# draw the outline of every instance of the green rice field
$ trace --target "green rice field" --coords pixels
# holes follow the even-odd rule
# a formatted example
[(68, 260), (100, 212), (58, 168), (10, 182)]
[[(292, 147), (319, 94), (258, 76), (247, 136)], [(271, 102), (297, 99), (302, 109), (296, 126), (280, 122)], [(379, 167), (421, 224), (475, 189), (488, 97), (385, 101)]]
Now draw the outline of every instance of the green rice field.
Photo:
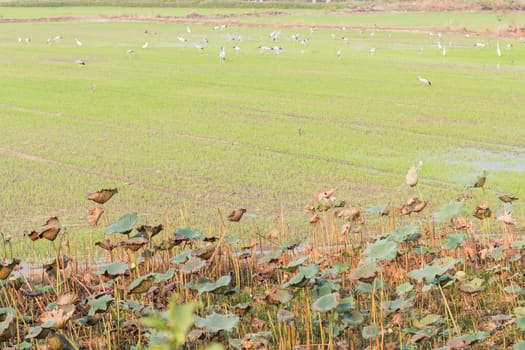
[[(486, 189), (524, 196), (525, 144), (521, 127), (524, 120), (525, 45), (517, 35), (497, 31), (524, 22), (522, 13), (397, 13), (355, 14), (307, 10), (279, 10), (279, 16), (262, 9), (186, 9), (87, 7), (59, 8), (7, 8), (2, 8), (3, 20), (68, 16), (88, 16), (67, 21), (1, 22), (0, 45), (2, 92), (0, 103), (0, 146), (2, 190), (0, 229), (25, 243), (22, 233), (42, 224), (50, 216), (59, 216), (75, 238), (104, 233), (87, 227), (88, 192), (117, 187), (120, 194), (105, 208), (109, 222), (128, 212), (137, 211), (142, 221), (154, 223), (168, 219), (181, 224), (186, 220), (203, 227), (219, 222), (218, 209), (225, 213), (239, 206), (246, 207), (256, 230), (271, 230), (277, 214), (283, 212), (298, 237), (309, 227), (302, 207), (312, 201), (314, 192), (325, 187), (337, 188), (337, 197), (364, 208), (383, 203), (399, 206), (416, 192), (403, 186), (406, 169), (423, 159), (420, 188), (434, 210), (461, 193), (466, 184), (486, 169), (489, 173)], [(516, 201), (514, 216), (523, 219), (521, 205)], [(420, 75), (432, 81), (428, 88), (417, 80)], [(225, 47), (226, 61), (221, 64), (220, 47)], [(202, 15), (195, 20), (185, 16), (191, 12)], [(269, 35), (273, 31), (281, 33), (274, 42)], [(283, 48), (264, 52), (259, 46)], [(493, 194), (486, 199), (498, 202)], [(86, 65), (75, 64), (80, 58)], [(167, 23), (157, 16), (167, 16)]]

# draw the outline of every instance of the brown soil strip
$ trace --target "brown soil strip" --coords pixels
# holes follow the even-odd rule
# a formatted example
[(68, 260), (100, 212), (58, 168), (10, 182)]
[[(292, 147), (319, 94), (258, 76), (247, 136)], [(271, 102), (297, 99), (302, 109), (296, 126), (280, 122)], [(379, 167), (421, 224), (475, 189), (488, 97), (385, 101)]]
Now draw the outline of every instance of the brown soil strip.
[[(307, 28), (313, 27), (321, 29), (341, 29), (344, 27), (350, 30), (368, 30), (396, 32), (426, 33), (430, 31), (461, 34), (467, 32), (467, 28), (431, 27), (422, 28), (412, 27), (365, 26), (295, 23), (291, 24), (277, 23), (255, 23), (232, 19), (235, 18), (284, 15), (287, 13), (277, 11), (273, 12), (267, 12), (236, 14), (221, 14), (202, 15), (194, 13), (182, 17), (174, 16), (132, 16), (128, 15), (108, 16), (67, 16), (47, 17), (25, 18), (0, 18), (0, 23), (44, 22), (148, 22), (171, 23), (179, 23), (205, 25), (219, 25), (224, 24), (229, 26), (242, 27), (254, 27)], [(520, 29), (510, 27), (507, 29), (497, 33), (492, 33), (488, 31), (474, 31), (468, 30), (468, 33), (475, 35), (496, 35), (502, 37), (511, 37), (515, 38), (525, 35), (525, 28)]]

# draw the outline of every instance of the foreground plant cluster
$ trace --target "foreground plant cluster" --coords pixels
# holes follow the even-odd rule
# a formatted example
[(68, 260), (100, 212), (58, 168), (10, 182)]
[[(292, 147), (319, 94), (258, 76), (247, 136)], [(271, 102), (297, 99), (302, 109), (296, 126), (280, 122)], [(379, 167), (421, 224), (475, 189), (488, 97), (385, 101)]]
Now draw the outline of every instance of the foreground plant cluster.
[[(57, 253), (52, 262), (43, 265), (42, 274), (34, 275), (18, 270), (21, 260), (11, 256), (11, 237), (3, 234), (4, 258), (0, 270), (2, 289), (0, 316), (0, 341), (3, 349), (267, 349), (412, 349), (429, 348), (458, 349), (480, 347), (524, 349), (525, 308), (522, 304), (524, 239), (517, 237), (516, 221), (512, 217), (512, 202), (518, 199), (510, 194), (498, 194), (503, 207), (501, 215), (494, 215), (488, 205), (484, 174), (471, 183), (462, 195), (432, 214), (427, 208), (428, 201), (414, 197), (397, 207), (381, 205), (364, 210), (335, 199), (335, 190), (327, 189), (316, 193), (314, 201), (305, 207), (311, 229), (306, 239), (293, 237), (281, 214), (276, 228), (267, 233), (258, 233), (244, 216), (246, 209), (240, 207), (225, 218), (219, 210), (220, 227), (214, 237), (189, 226), (166, 232), (167, 223), (155, 226), (139, 225), (137, 213), (129, 213), (105, 227), (106, 239), (95, 244), (107, 251), (108, 261), (82, 269), (72, 256), (65, 231), (57, 217), (50, 218), (43, 226), (28, 233), (25, 239), (50, 241)], [(89, 210), (91, 226), (97, 226), (104, 215), (103, 204), (119, 191), (112, 189), (92, 193), (87, 198), (99, 204)], [(407, 172), (406, 185), (416, 189), (421, 163)], [(482, 204), (470, 204), (482, 197)]]

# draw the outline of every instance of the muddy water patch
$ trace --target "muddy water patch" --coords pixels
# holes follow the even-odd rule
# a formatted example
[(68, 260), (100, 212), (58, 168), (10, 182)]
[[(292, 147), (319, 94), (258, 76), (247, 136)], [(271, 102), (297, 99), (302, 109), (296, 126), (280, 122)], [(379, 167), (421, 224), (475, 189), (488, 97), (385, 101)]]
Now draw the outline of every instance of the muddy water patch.
[(453, 165), (460, 164), (469, 166), (474, 170), (501, 171), (525, 171), (525, 147), (514, 147), (504, 150), (485, 150), (474, 148), (459, 148), (449, 152), (444, 158), (447, 163)]

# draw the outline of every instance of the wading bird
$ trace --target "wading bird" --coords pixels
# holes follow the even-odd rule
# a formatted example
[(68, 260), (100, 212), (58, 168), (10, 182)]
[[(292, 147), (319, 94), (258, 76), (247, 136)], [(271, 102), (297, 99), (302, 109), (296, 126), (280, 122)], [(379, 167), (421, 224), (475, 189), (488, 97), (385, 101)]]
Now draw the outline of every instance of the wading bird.
[(430, 87), (431, 87), (431, 83), (428, 79), (424, 78), (423, 78), (420, 76), (418, 76), (418, 80), (424, 85)]
[(75, 43), (76, 41), (77, 46), (82, 46), (83, 45), (81, 41), (80, 42), (78, 38), (75, 38)]
[(496, 50), (498, 57), (501, 57), (501, 50), (499, 46), (499, 43), (497, 43), (497, 50)]
[(178, 40), (182, 42), (186, 42), (187, 40), (183, 37), (178, 37)]
[(82, 60), (82, 59), (78, 59), (74, 62), (79, 65), (84, 65), (86, 64), (85, 61)]
[(228, 215), (227, 219), (232, 222), (236, 222), (240, 221), (246, 210), (245, 208), (239, 208), (235, 210), (234, 210)]
[(338, 47), (337, 54), (338, 59), (342, 58), (341, 57), (341, 49), (339, 48)]
[(145, 49), (149, 46), (149, 42), (147, 41), (143, 44), (142, 48)]
[(225, 62), (226, 56), (225, 50), (223, 46), (221, 46), (220, 57), (221, 63), (224, 62)]

